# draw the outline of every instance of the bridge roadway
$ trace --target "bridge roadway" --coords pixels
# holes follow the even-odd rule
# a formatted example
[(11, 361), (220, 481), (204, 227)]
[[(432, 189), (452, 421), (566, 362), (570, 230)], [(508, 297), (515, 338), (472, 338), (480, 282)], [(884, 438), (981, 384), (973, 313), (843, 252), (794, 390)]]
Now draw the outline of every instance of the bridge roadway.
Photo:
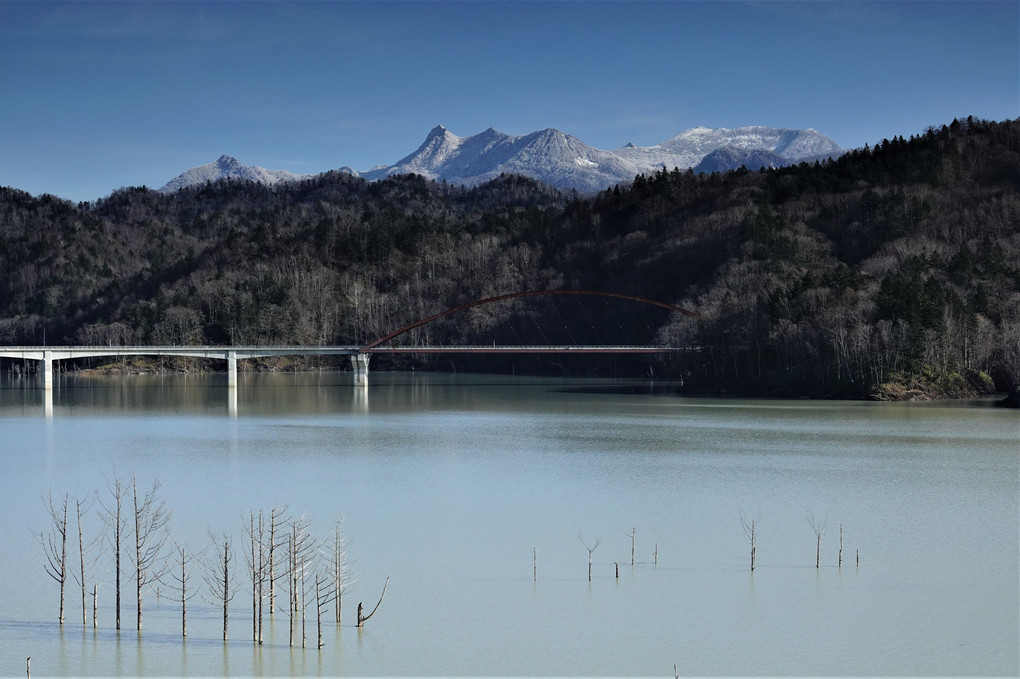
[(367, 385), (370, 354), (434, 354), (471, 353), (502, 354), (593, 354), (598, 353), (651, 354), (678, 351), (678, 347), (631, 345), (528, 345), (482, 346), (284, 346), (270, 347), (248, 346), (65, 346), (61, 347), (19, 346), (0, 347), (0, 358), (37, 360), (42, 362), (43, 390), (53, 390), (53, 361), (93, 357), (162, 356), (179, 356), (227, 360), (228, 387), (237, 387), (237, 360), (277, 356), (350, 355), (356, 385)]

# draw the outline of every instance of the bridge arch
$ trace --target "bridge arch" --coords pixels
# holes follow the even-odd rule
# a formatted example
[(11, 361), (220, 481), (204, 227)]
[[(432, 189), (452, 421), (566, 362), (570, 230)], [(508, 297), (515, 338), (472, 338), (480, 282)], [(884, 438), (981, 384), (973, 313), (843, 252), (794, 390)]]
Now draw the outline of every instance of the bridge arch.
[(437, 320), (471, 308), (495, 303), (507, 300), (530, 297), (559, 295), (592, 296), (619, 299), (656, 306), (662, 308), (694, 318), (701, 318), (698, 314), (674, 305), (637, 296), (611, 292), (568, 289), (525, 291), (494, 296), (465, 303), (404, 326), (362, 347), (359, 351), (363, 353), (369, 353), (377, 346), (417, 328)]

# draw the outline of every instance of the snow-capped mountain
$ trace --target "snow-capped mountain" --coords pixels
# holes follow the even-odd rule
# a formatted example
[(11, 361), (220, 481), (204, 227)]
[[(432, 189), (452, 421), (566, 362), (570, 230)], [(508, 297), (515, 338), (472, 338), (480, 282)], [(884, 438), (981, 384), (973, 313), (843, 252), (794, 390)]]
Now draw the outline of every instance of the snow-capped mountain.
[(556, 186), (594, 192), (617, 183), (623, 178), (632, 178), (628, 166), (612, 153), (591, 147), (574, 137), (553, 129), (544, 130), (521, 136), (511, 136), (490, 128), (482, 133), (468, 137), (458, 137), (441, 125), (434, 128), (416, 151), (394, 164), (362, 173), (366, 179), (377, 179), (397, 174), (416, 173), (430, 178), (465, 184), (478, 184), (505, 173), (529, 176)]
[(269, 185), (285, 181), (298, 181), (311, 175), (299, 175), (283, 170), (269, 170), (261, 167), (244, 165), (229, 155), (222, 155), (219, 159), (213, 162), (190, 169), (175, 178), (159, 189), (160, 192), (167, 193), (172, 192), (184, 187), (211, 182), (227, 178), (231, 178), (248, 180)]
[[(561, 188), (594, 192), (631, 180), (638, 174), (676, 168), (709, 172), (735, 169), (743, 165), (751, 170), (839, 156), (843, 151), (832, 139), (812, 129), (798, 130), (755, 126), (732, 129), (693, 128), (657, 145), (645, 147), (630, 144), (615, 150), (600, 150), (558, 130), (547, 129), (520, 136), (509, 135), (490, 128), (476, 135), (461, 138), (440, 125), (433, 128), (417, 150), (391, 165), (378, 166), (360, 173), (348, 167), (339, 170), (370, 180), (411, 173), (454, 183), (472, 185), (487, 181), (504, 173), (524, 175)], [(229, 177), (247, 179), (267, 184), (305, 179), (310, 176), (243, 165), (225, 154), (215, 162), (188, 170), (159, 189), (164, 192)]]
[(767, 151), (785, 159), (785, 164), (798, 162), (804, 158), (829, 154), (838, 155), (842, 150), (832, 139), (812, 129), (802, 130), (754, 126), (731, 129), (723, 128), (710, 129), (703, 127), (692, 128), (658, 145), (649, 147), (637, 147), (631, 144), (616, 152), (637, 162), (651, 162), (652, 167), (661, 167), (663, 162), (682, 169), (696, 166), (707, 154), (722, 148), (728, 148), (734, 151)]
[(631, 179), (638, 174), (677, 167), (684, 169), (695, 167), (713, 152), (720, 151), (711, 161), (706, 171), (721, 171), (742, 166), (779, 166), (798, 162), (806, 158), (840, 154), (842, 150), (833, 140), (816, 131), (753, 127), (730, 129), (694, 128), (655, 146), (640, 147), (633, 144), (611, 151), (594, 148), (574, 137), (552, 128), (522, 136), (512, 136), (490, 129), (470, 137), (458, 137), (441, 125), (434, 128), (416, 151), (392, 165), (373, 169), (360, 175), (368, 179), (376, 179), (397, 174), (416, 173), (430, 178), (475, 185), (505, 173), (523, 174), (555, 186), (583, 191), (598, 191)]

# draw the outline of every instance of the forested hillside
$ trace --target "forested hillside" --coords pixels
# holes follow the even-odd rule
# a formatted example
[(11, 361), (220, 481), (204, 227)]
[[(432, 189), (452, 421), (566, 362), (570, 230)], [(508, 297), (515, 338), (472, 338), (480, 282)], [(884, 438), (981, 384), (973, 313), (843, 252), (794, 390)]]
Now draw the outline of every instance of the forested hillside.
[[(563, 194), (529, 179), (507, 175), (471, 190), (410, 175), (370, 183), (339, 172), (273, 187), (229, 180), (165, 195), (143, 188), (122, 189), (97, 202), (79, 204), (0, 188), (0, 344), (360, 344), (408, 323), (470, 300), (524, 290), (571, 288), (626, 293), (678, 305), (700, 314), (698, 320), (635, 304), (535, 298), (476, 308), (422, 327), (401, 341), (434, 343), (659, 342), (692, 348), (655, 362), (654, 372), (683, 380), (685, 389), (832, 396), (964, 395), (1014, 385), (1020, 376), (1020, 121), (989, 122), (967, 119), (907, 139), (896, 138), (823, 164), (709, 175), (665, 170), (591, 197)], [(573, 371), (648, 370), (647, 361), (596, 359), (568, 363), (517, 357), (483, 365), (455, 358), (458, 367)]]

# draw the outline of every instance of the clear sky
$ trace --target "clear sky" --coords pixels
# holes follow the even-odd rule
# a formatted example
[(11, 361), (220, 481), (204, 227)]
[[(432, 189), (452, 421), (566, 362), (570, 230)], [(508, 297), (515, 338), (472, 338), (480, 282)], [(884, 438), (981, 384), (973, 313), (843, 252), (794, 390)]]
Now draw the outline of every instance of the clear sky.
[(893, 1), (607, 2), (503, 2), (14, 2), (0, 0), (0, 185), (77, 200), (95, 200), (122, 186), (160, 186), (185, 170), (229, 153), (245, 164), (311, 174), (348, 165), (358, 170), (392, 163), (416, 149), (437, 123), (464, 137), (491, 127), (513, 135), (554, 127), (602, 149), (660, 143), (688, 128), (757, 125), (818, 129), (847, 149), (901, 134), (907, 136), (967, 115), (996, 120), (1020, 117), (1020, 1)]

